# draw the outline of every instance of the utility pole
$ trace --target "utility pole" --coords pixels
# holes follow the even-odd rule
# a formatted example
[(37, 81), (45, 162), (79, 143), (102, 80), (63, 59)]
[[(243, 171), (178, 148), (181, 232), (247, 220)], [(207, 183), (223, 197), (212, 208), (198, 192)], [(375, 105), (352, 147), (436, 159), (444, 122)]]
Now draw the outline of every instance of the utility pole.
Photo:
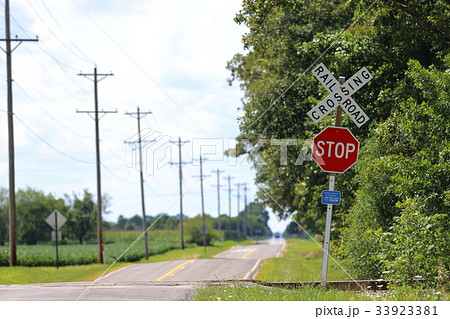
[(217, 169), (217, 170), (211, 172), (217, 174), (217, 190), (218, 208), (218, 229), (219, 233), (220, 241), (222, 241), (221, 232), (220, 212), (220, 187), (224, 185), (220, 185), (220, 173), (225, 172), (222, 170)]
[[(328, 203), (327, 208), (324, 243), (323, 246), (323, 251), (324, 251), (323, 255), (321, 277), (321, 285), (326, 287), (329, 249), (331, 225), (333, 205)], [(342, 108), (340, 104), (336, 107), (335, 123), (335, 127), (340, 127), (342, 119)], [(329, 190), (333, 191), (334, 189), (336, 173), (330, 173), (329, 178)], [(345, 77), (340, 75), (339, 80), (339, 84), (345, 84)]]
[(242, 185), (244, 186), (244, 201), (245, 205), (244, 210), (244, 219), (243, 223), (244, 233), (244, 238), (246, 239), (248, 234), (247, 231), (247, 192), (248, 188), (247, 187), (247, 183), (243, 183)]
[(241, 232), (240, 225), (239, 215), (240, 213), (240, 189), (241, 185), (242, 184), (238, 183), (234, 185), (238, 186), (237, 187), (237, 232), (239, 239), (240, 237)]
[(231, 179), (235, 178), (233, 176), (232, 178), (229, 174), (227, 178), (226, 178), (228, 181), (228, 199), (229, 205), (228, 203), (229, 211), (229, 226), (228, 224), (229, 236), (231, 240), (232, 231), (231, 222), (231, 190), (232, 192), (231, 185)]
[[(199, 179), (200, 177), (201, 191), (201, 198), (202, 218), (202, 227), (201, 231), (203, 235), (203, 241), (204, 253), (206, 256), (206, 226), (205, 222), (204, 203), (203, 183), (203, 179), (206, 177), (209, 177), (209, 175), (203, 175), (202, 164), (202, 157), (201, 153), (199, 157), (200, 165), (200, 174)], [(198, 178), (198, 176), (195, 177)]]
[[(138, 141), (137, 141), (139, 148), (139, 158), (140, 162), (139, 166), (140, 176), (141, 198), (142, 211), (143, 221), (142, 226), (144, 234), (143, 238), (144, 242), (144, 256), (147, 261), (148, 259), (148, 237), (147, 230), (146, 215), (145, 208), (144, 185), (143, 171), (142, 148), (142, 141), (141, 134), (140, 119), (153, 112), (149, 111), (145, 112), (140, 112), (140, 108), (137, 106), (137, 112), (128, 112), (124, 115), (129, 115), (137, 119), (138, 129)], [(135, 143), (134, 141), (130, 143)]]
[[(182, 162), (182, 155), (181, 148), (184, 144), (190, 142), (188, 141), (181, 141), (181, 136), (180, 138), (179, 136), (178, 141), (171, 141), (171, 143), (178, 144), (179, 152), (179, 162), (178, 160), (179, 168), (179, 187), (180, 199), (179, 197), (180, 205), (180, 249), (184, 249), (184, 241), (183, 222), (183, 204), (182, 199), (183, 195), (182, 188), (182, 165), (184, 164), (188, 164), (188, 162)], [(178, 164), (176, 163), (169, 163), (172, 165)]]
[[(12, 74), (12, 53), (23, 41), (38, 41), (38, 38), (34, 39), (11, 39), (10, 32), (10, 9), (9, 0), (5, 0), (5, 39), (0, 39), (0, 41), (6, 41), (6, 50), (1, 49), (6, 53), (7, 75), (7, 107), (8, 129), (8, 142), (9, 164), (9, 233), (10, 255), (10, 267), (16, 266), (17, 262), (17, 251), (16, 228), (16, 208), (15, 185), (15, 164), (14, 141), (13, 109)], [(18, 44), (11, 50), (11, 42), (18, 42)]]
[[(86, 74), (80, 73), (79, 76), (84, 76), (86, 77), (93, 76), (94, 87), (95, 109), (94, 111), (75, 111), (78, 113), (94, 113), (96, 141), (96, 157), (97, 179), (97, 225), (98, 247), (98, 262), (102, 264), (104, 263), (103, 252), (103, 246), (102, 215), (102, 199), (101, 186), (100, 151), (99, 122), (99, 118), (98, 114), (100, 113), (104, 114), (109, 113), (117, 113), (117, 111), (98, 111), (98, 94), (97, 83), (109, 76), (113, 76), (113, 73), (107, 74), (101, 74), (97, 73), (97, 67), (94, 67), (94, 74)], [(98, 76), (102, 76), (102, 78), (98, 79)]]

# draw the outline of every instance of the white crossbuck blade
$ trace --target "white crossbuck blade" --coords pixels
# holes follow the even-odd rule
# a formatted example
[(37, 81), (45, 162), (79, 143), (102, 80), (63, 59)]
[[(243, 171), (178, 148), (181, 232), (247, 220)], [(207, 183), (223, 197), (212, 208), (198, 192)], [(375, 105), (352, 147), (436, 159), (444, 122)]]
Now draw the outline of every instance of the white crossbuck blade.
[(341, 106), (357, 126), (360, 127), (370, 119), (361, 108), (351, 97), (353, 94), (373, 78), (370, 72), (364, 67), (362, 68), (342, 85), (338, 82), (322, 62), (311, 71), (315, 76), (327, 90), (330, 94), (307, 113), (316, 124), (320, 121), (340, 104)]

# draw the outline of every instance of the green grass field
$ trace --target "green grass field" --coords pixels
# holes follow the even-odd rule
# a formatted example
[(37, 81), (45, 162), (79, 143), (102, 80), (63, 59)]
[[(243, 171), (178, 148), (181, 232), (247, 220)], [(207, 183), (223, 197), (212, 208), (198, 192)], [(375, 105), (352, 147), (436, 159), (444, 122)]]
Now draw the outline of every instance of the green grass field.
[[(126, 250), (126, 252), (119, 260), (125, 262), (132, 262), (137, 261), (144, 257), (143, 246), (143, 239), (138, 237), (143, 233), (139, 231), (126, 232), (120, 231), (118, 232), (104, 232), (105, 254), (105, 260), (107, 264), (116, 261)], [(17, 260), (19, 266), (27, 266), (31, 267), (44, 266), (56, 266), (56, 252), (54, 243), (47, 245), (17, 245)], [(58, 246), (60, 266), (73, 265), (92, 264), (97, 262), (98, 248), (97, 244), (66, 244)], [(148, 247), (150, 256), (160, 254), (179, 247), (179, 233), (176, 231), (154, 231), (148, 233)], [(9, 247), (0, 247), (0, 266), (9, 266)], [(135, 241), (137, 242), (131, 246)]]

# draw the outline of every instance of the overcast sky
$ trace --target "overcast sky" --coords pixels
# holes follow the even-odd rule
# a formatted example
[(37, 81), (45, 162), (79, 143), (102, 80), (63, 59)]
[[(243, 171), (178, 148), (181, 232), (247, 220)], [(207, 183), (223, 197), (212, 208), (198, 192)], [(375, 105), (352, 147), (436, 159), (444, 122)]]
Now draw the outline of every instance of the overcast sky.
[[(237, 118), (243, 94), (237, 85), (230, 87), (226, 81), (230, 72), (224, 67), (234, 54), (243, 51), (241, 38), (247, 29), (232, 20), (240, 9), (240, 0), (214, 1), (192, 1), (172, 0), (158, 1), (138, 0), (118, 1), (58, 0), (18, 0), (11, 3), (11, 37), (35, 39), (39, 35), (39, 42), (24, 42), (13, 53), (13, 62), (16, 164), (16, 189), (28, 186), (59, 196), (75, 193), (81, 194), (85, 188), (96, 194), (95, 145), (94, 121), (86, 114), (75, 111), (94, 111), (94, 85), (91, 77), (77, 76), (81, 73), (92, 74), (96, 65), (99, 73), (114, 73), (98, 83), (99, 108), (108, 111), (117, 110), (118, 114), (106, 114), (100, 121), (102, 176), (102, 191), (112, 197), (109, 215), (103, 218), (115, 222), (120, 214), (129, 217), (141, 213), (139, 175), (134, 158), (138, 155), (133, 148), (124, 142), (136, 140), (137, 120), (124, 114), (136, 111), (136, 107), (153, 112), (142, 119), (141, 126), (147, 140), (157, 139), (159, 143), (146, 144), (144, 149), (147, 215), (155, 216), (164, 211), (173, 216), (179, 213), (178, 168), (164, 163), (178, 160), (178, 149), (167, 141), (180, 138), (191, 142), (183, 146), (183, 160), (188, 162), (199, 153), (199, 144), (206, 159), (203, 169), (205, 176), (205, 211), (210, 215), (217, 216), (217, 177), (213, 170), (219, 169), (224, 171), (221, 175), (221, 212), (228, 214), (228, 197), (226, 176), (232, 176), (232, 216), (237, 214), (236, 182), (249, 183), (248, 202), (255, 198), (256, 187), (253, 182), (254, 170), (242, 159), (235, 161), (222, 156), (223, 150), (233, 145), (233, 140), (239, 133)], [(6, 108), (6, 62), (2, 53), (0, 75), (5, 80), (0, 82), (0, 149), (0, 186), (8, 188), (8, 144)], [(185, 214), (192, 217), (201, 213), (199, 179), (199, 162), (183, 167), (185, 196), (183, 201)], [(273, 231), (283, 231), (286, 223), (278, 223), (272, 214), (270, 224)], [(1, 15), (4, 22), (4, 1), (2, 1)], [(2, 22), (0, 32), (4, 35), (5, 30)], [(244, 199), (241, 195), (241, 210), (244, 206)]]

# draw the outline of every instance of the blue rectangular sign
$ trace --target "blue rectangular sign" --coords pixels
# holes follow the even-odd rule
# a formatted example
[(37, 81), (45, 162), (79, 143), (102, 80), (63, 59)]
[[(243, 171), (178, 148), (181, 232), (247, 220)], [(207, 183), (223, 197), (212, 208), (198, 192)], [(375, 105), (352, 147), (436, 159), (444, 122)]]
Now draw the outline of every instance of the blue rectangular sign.
[(322, 191), (322, 204), (326, 204), (339, 205), (341, 200), (341, 193), (338, 191), (332, 191), (324, 190), (326, 191)]

